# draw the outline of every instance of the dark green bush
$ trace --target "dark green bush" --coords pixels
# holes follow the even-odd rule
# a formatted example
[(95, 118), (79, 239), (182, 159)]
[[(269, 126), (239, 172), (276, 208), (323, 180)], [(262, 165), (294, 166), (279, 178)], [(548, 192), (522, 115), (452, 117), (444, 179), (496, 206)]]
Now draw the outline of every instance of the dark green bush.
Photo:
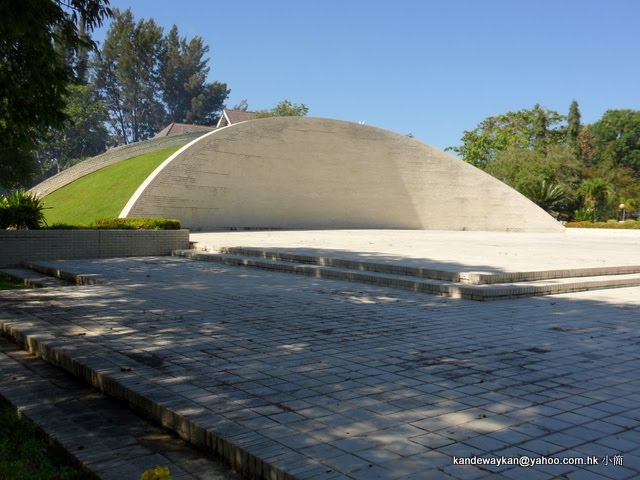
[(4, 196), (0, 197), (0, 229), (37, 229), (46, 226), (44, 211), (45, 207), (41, 199), (35, 195), (24, 191), (18, 191), (8, 196)]
[(0, 196), (0, 229), (4, 230), (9, 227), (9, 219), (10, 215), (5, 197)]
[(180, 229), (180, 220), (159, 218), (102, 218), (95, 221), (95, 228), (102, 229), (138, 229), (161, 230), (176, 230)]
[(94, 227), (90, 226), (84, 225), (79, 225), (60, 223), (56, 223), (51, 225), (50, 224), (47, 228), (47, 229), (56, 230), (73, 230), (90, 229)]

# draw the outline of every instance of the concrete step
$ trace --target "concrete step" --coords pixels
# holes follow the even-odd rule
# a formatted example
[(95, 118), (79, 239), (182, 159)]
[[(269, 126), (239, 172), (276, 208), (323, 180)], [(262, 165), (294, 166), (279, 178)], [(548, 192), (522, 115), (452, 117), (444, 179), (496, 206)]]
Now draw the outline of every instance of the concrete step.
[(474, 290), (470, 297), (463, 297), (473, 300), (493, 300), (520, 297), (560, 294), (594, 290), (640, 286), (640, 274), (600, 275), (584, 277), (559, 278), (525, 282), (479, 285), (469, 286)]
[(25, 285), (26, 286), (34, 288), (61, 287), (70, 285), (71, 283), (63, 279), (60, 279), (25, 268), (4, 268), (0, 270), (0, 275)]
[(175, 480), (240, 480), (240, 476), (218, 462), (213, 460), (135, 414), (124, 405), (108, 397), (57, 368), (21, 349), (4, 337), (0, 336), (0, 398), (12, 405), (21, 417), (33, 423), (54, 443), (66, 450), (84, 470), (104, 480), (139, 479), (144, 471), (159, 466), (167, 466)]
[(37, 261), (35, 262), (23, 262), (22, 266), (26, 269), (37, 272), (77, 285), (89, 285), (104, 284), (108, 283), (98, 275), (90, 274), (84, 274), (61, 269), (60, 269), (59, 264), (54, 264), (44, 261)]
[(558, 269), (534, 271), (489, 273), (485, 272), (460, 272), (414, 266), (395, 262), (388, 262), (384, 263), (349, 259), (336, 257), (305, 255), (297, 254), (277, 249), (264, 249), (241, 247), (221, 247), (219, 253), (234, 255), (256, 257), (265, 259), (343, 268), (357, 270), (419, 277), (473, 285), (523, 282), (562, 278), (589, 277), (603, 275), (623, 275), (640, 273), (640, 265), (599, 267), (571, 269)]
[(276, 250), (258, 249), (239, 247), (224, 247), (220, 249), (220, 253), (239, 256), (254, 257), (271, 260), (340, 268), (344, 269), (411, 276), (453, 282), (470, 283), (466, 274), (457, 272), (404, 265), (393, 263), (385, 263), (362, 261), (336, 257), (302, 255)]
[(237, 266), (247, 266), (276, 271), (306, 275), (316, 277), (351, 281), (452, 297), (479, 301), (576, 292), (580, 291), (611, 288), (617, 288), (640, 285), (640, 274), (600, 275), (585, 277), (570, 277), (506, 283), (472, 284), (389, 273), (385, 273), (369, 270), (361, 271), (333, 266), (304, 263), (295, 263), (291, 261), (220, 253), (211, 253), (193, 250), (174, 251), (174, 255), (202, 261), (208, 261)]

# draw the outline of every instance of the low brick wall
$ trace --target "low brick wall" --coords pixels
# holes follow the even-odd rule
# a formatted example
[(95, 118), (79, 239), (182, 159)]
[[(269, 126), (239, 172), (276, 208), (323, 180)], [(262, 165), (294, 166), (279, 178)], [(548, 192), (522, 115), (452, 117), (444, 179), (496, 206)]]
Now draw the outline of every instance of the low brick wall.
[(117, 257), (171, 255), (172, 250), (189, 248), (189, 230), (180, 230), (26, 230), (14, 231), (0, 230), (0, 267), (16, 265), (23, 261), (92, 258), (112, 258)]

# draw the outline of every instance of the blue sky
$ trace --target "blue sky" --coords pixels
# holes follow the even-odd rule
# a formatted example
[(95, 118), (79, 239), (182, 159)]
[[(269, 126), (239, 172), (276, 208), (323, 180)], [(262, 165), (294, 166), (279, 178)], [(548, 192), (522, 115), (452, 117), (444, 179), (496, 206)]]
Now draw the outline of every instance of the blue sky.
[[(306, 0), (181, 0), (111, 0), (111, 6), (121, 9), (131, 8), (136, 20), (152, 18), (167, 30), (175, 23), (184, 37), (201, 36), (210, 48), (210, 79), (225, 82), (232, 91), (226, 105), (230, 107), (247, 98), (250, 110), (270, 108), (284, 98), (309, 106), (309, 115), (361, 122), (404, 134), (412, 133), (417, 139), (440, 148), (458, 144), (464, 130), (474, 129), (485, 117), (530, 107), (537, 103), (566, 115), (571, 100), (578, 100), (584, 123), (594, 123), (607, 109), (623, 108), (640, 109), (640, 1), (634, 0)], [(96, 31), (97, 41), (104, 34)]]

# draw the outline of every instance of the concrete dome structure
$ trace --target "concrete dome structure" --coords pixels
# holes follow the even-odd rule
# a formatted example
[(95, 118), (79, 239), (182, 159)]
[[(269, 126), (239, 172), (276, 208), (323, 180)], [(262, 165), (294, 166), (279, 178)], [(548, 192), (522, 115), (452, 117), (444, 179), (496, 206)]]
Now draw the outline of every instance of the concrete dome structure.
[(487, 174), (455, 157), (411, 138), (373, 127), (336, 120), (301, 117), (277, 117), (250, 121), (215, 130), (192, 141), (162, 163), (138, 189), (121, 213), (120, 217), (145, 217), (158, 216), (181, 219), (182, 225), (193, 230), (239, 229), (352, 229), (367, 228), (555, 232), (562, 231), (563, 227), (544, 211), (516, 191)]

